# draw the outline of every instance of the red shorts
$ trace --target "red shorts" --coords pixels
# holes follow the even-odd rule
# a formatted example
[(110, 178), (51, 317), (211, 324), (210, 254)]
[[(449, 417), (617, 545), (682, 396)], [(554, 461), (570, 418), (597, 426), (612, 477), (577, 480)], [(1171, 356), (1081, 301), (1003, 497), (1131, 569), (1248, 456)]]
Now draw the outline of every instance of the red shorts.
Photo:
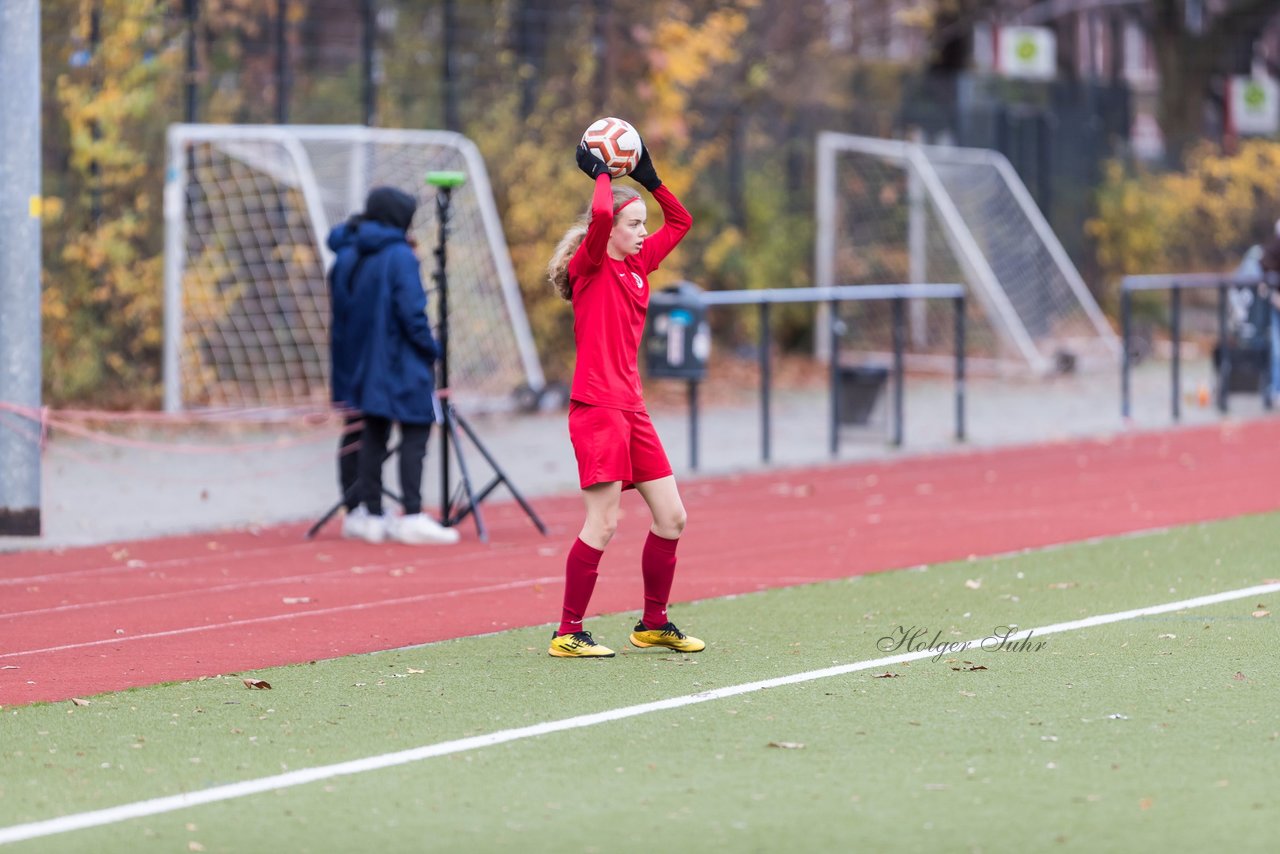
[(632, 488), (635, 483), (656, 480), (672, 474), (672, 468), (647, 412), (632, 412), (587, 404), (571, 399), (568, 414), (569, 431), (579, 469), (580, 483), (582, 489), (597, 483), (621, 481), (624, 489)]

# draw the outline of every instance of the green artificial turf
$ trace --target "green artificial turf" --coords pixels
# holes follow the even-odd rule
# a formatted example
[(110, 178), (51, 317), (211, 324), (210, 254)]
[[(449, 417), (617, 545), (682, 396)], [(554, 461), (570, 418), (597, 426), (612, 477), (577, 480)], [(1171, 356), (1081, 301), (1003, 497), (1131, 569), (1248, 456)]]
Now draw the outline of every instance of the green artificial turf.
[[(1244, 600), (1048, 636), (1038, 650), (988, 652), (980, 649), (737, 696), (284, 790), (13, 844), (13, 851), (600, 851), (669, 849), (679, 851), (1174, 851), (1213, 845), (1238, 850), (1274, 850), (1266, 820), (1280, 805), (1272, 773), (1280, 754), (1280, 685), (1275, 675), (1273, 601)], [(1028, 628), (1255, 585), (1276, 577), (1276, 514), (1036, 552), (928, 567), (677, 606), (672, 618), (710, 644), (696, 657), (624, 646), (634, 613), (592, 619), (589, 628), (621, 652), (613, 661), (565, 661), (546, 656), (547, 627), (94, 697), (89, 705), (48, 704), (0, 710), (0, 827), (842, 664), (882, 657), (882, 639), (918, 629), (947, 641), (981, 639), (1010, 624)], [(267, 680), (273, 690), (249, 690), (240, 677)]]

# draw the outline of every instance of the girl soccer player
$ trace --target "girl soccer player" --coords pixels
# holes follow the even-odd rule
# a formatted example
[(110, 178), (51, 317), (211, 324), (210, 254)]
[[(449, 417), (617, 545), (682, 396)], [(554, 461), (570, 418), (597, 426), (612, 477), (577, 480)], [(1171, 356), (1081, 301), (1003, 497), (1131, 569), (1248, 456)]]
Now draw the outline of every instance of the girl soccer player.
[(570, 398), (569, 427), (586, 508), (586, 520), (568, 555), (562, 619), (551, 640), (549, 654), (560, 657), (605, 658), (615, 655), (583, 629), (583, 620), (597, 579), (599, 560), (616, 529), (622, 490), (635, 487), (649, 507), (653, 521), (642, 554), (644, 613), (629, 637), (636, 647), (664, 647), (683, 652), (700, 652), (706, 644), (681, 632), (667, 617), (666, 611), (675, 569), (677, 543), (686, 523), (686, 514), (665, 452), (645, 409), (637, 363), (639, 346), (649, 300), (648, 276), (684, 237), (693, 222), (688, 212), (658, 178), (646, 146), (631, 176), (654, 196), (663, 213), (666, 224), (651, 235), (646, 230), (646, 207), (637, 190), (613, 185), (605, 163), (580, 144), (577, 153), (578, 167), (596, 182), (590, 212), (561, 239), (547, 270), (559, 295), (573, 304), (577, 361)]

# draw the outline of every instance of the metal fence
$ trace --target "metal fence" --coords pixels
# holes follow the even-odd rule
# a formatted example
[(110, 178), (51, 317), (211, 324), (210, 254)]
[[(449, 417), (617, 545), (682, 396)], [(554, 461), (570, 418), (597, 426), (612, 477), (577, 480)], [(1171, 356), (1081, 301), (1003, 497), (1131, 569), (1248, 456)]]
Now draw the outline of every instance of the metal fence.
[[(904, 441), (904, 367), (907, 344), (906, 317), (908, 302), (914, 300), (942, 300), (952, 302), (954, 321), (955, 441), (965, 441), (965, 377), (966, 305), (965, 288), (958, 283), (939, 284), (896, 284), (720, 291), (702, 294), (702, 302), (709, 307), (734, 307), (755, 306), (759, 312), (758, 354), (760, 371), (761, 461), (767, 463), (771, 460), (771, 428), (772, 382), (770, 352), (772, 340), (771, 306), (806, 303), (825, 304), (828, 308), (830, 345), (829, 374), (830, 378), (829, 447), (832, 459), (840, 452), (840, 339), (848, 330), (848, 324), (841, 317), (840, 307), (847, 303), (889, 302), (892, 313), (892, 445), (901, 446)], [(690, 431), (690, 468), (697, 471), (699, 426), (698, 380), (688, 380)]]
[[(1169, 291), (1171, 359), (1171, 415), (1174, 422), (1181, 419), (1181, 352), (1183, 291), (1197, 289), (1217, 289), (1217, 326), (1220, 355), (1216, 366), (1217, 392), (1217, 407), (1222, 414), (1228, 411), (1227, 378), (1232, 368), (1230, 351), (1225, 345), (1228, 339), (1228, 293), (1233, 288), (1257, 288), (1265, 286), (1269, 295), (1280, 287), (1280, 275), (1272, 273), (1262, 277), (1213, 274), (1177, 274), (1128, 276), (1122, 280), (1121, 297), (1122, 356), (1121, 361), (1121, 416), (1126, 419), (1131, 418), (1131, 374), (1134, 360), (1132, 322), (1134, 294), (1140, 292)], [(1270, 300), (1266, 300), (1267, 323), (1274, 309)], [(1264, 401), (1269, 408), (1273, 404), (1269, 396), (1264, 394)]]

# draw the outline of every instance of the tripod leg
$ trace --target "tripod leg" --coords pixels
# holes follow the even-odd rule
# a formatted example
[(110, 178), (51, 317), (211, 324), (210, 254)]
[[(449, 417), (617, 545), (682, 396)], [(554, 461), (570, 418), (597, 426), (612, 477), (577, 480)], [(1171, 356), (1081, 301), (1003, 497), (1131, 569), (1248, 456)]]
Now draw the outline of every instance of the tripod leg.
[(466, 511), (470, 511), (474, 516), (479, 539), (483, 542), (488, 543), (487, 531), (471, 484), (469, 472), (461, 450), (455, 419), (459, 419), (451, 403), (446, 403), (444, 409), (444, 418), (448, 433), (452, 438), (461, 478), (461, 487), (465, 490), (469, 504), (465, 511), (455, 516), (451, 505), (444, 524), (447, 526), (455, 524), (462, 519)]
[(330, 508), (322, 517), (317, 520), (305, 534), (305, 539), (309, 540), (313, 539), (328, 521), (333, 518), (349, 499), (353, 497), (353, 493), (358, 489), (358, 483), (352, 484), (344, 493), (341, 499)]
[[(311, 526), (305, 535), (305, 539), (312, 540), (324, 526), (333, 518), (349, 499), (353, 497), (351, 493), (359, 489), (359, 481), (342, 494), (342, 498)], [(403, 498), (384, 486), (381, 493), (403, 507)], [(384, 463), (398, 452), (399, 448), (397, 447), (386, 452), (383, 459)]]
[(330, 519), (334, 517), (343, 506), (345, 501), (341, 500), (334, 505), (308, 529), (305, 535), (305, 539), (309, 540), (313, 539), (320, 530)]
[(541, 534), (546, 535), (547, 529), (542, 521), (497, 462), (485, 447), (467, 421), (460, 415), (454, 412), (454, 417), (480, 453), (497, 474), (497, 480), (484, 491), (483, 495), (487, 495), (498, 481), (505, 484), (525, 512), (533, 522)]
[[(475, 501), (477, 505), (481, 502), (501, 483), (500, 479), (496, 478), (491, 481), (475, 495)], [(464, 507), (459, 513), (455, 521), (460, 522), (471, 512), (472, 508), (468, 507)]]

